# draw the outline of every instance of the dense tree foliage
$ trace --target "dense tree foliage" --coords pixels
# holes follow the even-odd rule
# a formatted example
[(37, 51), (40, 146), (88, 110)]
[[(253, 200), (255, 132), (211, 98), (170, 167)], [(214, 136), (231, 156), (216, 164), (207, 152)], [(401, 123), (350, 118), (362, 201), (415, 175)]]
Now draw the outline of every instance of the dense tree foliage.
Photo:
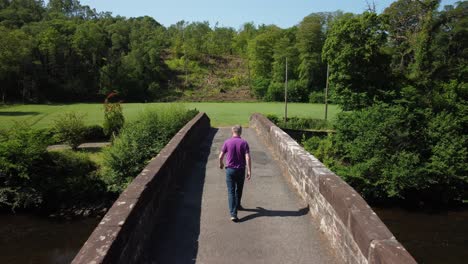
[(358, 16), (349, 15), (338, 20), (331, 28), (327, 38), (323, 53), (325, 60), (329, 63), (331, 71), (330, 81), (334, 84), (334, 88), (336, 96), (336, 102), (342, 105), (345, 110), (350, 110), (359, 109), (371, 105), (374, 100), (385, 100), (387, 96), (393, 89), (390, 76), (389, 57), (383, 50), (387, 37), (382, 24), (378, 16), (374, 13), (368, 12)]
[[(76, 0), (52, 0), (46, 6), (43, 0), (5, 0), (0, 3), (0, 31), (1, 35), (0, 72), (2, 102), (43, 102), (98, 101), (111, 91), (117, 91), (126, 101), (144, 101), (165, 100), (177, 89), (192, 87), (196, 81), (185, 77), (188, 72), (206, 73), (204, 69), (212, 58), (241, 57), (249, 76), (236, 76), (234, 80), (225, 80), (221, 83), (245, 83), (253, 89), (252, 93), (259, 99), (272, 100), (283, 100), (278, 88), (284, 84), (286, 57), (288, 61), (288, 77), (292, 82), (292, 101), (307, 101), (311, 92), (322, 91), (325, 81), (326, 65), (322, 58), (321, 52), (329, 25), (340, 13), (319, 13), (308, 16), (297, 26), (285, 30), (273, 25), (257, 25), (246, 23), (238, 30), (228, 27), (210, 26), (208, 22), (179, 22), (166, 29), (151, 17), (126, 18), (98, 12)], [(180, 72), (185, 74), (182, 79)]]
[(468, 3), (465, 1), (438, 11), (439, 1), (429, 0), (422, 1), (400, 0), (395, 2), (380, 15), (368, 12), (360, 15), (342, 16), (331, 28), (324, 45), (323, 54), (332, 69), (331, 78), (337, 100), (343, 108), (354, 111), (340, 114), (335, 126), (337, 134), (322, 141), (314, 139), (305, 142), (305, 146), (370, 199), (385, 200), (390, 198), (417, 201), (444, 202), (467, 200), (468, 174), (466, 165), (468, 161), (467, 110), (468, 87), (466, 82), (467, 52), (467, 21)]
[(150, 17), (131, 18), (113, 17), (106, 13), (98, 13), (87, 6), (83, 6), (76, 0), (51, 0), (46, 7), (42, 1), (24, 0), (3, 1), (0, 10), (0, 30), (1, 34), (0, 71), (1, 92), (3, 101), (45, 102), (50, 101), (77, 101), (96, 100), (116, 89), (126, 100), (147, 100), (156, 99), (161, 93), (168, 74), (163, 58), (164, 51), (168, 46), (166, 39), (166, 29)]
[(2, 102), (36, 102), (101, 101), (105, 94), (115, 91), (126, 101), (147, 101), (177, 99), (181, 92), (203, 87), (199, 80), (207, 75), (210, 83), (216, 82), (209, 78), (226, 70), (207, 67), (218, 61), (237, 59), (237, 68), (245, 67), (246, 71), (228, 76), (218, 86), (220, 95), (227, 88), (245, 86), (250, 88), (250, 93), (260, 100), (283, 101), (285, 76), (287, 71), (289, 100), (300, 102), (321, 102), (329, 64), (331, 99), (348, 112), (342, 114), (335, 125), (336, 135), (323, 141), (314, 139), (305, 145), (368, 197), (379, 199), (420, 199), (440, 201), (466, 200), (468, 151), (467, 127), (468, 61), (468, 1), (463, 1), (440, 8), (438, 0), (396, 0), (381, 15), (368, 11), (361, 14), (315, 13), (305, 17), (298, 25), (285, 29), (272, 25), (245, 24), (238, 30), (228, 27), (210, 26), (208, 22), (179, 22), (166, 28), (150, 17), (126, 18), (98, 12), (76, 0), (50, 0), (46, 6), (42, 0), (0, 0), (0, 92)]

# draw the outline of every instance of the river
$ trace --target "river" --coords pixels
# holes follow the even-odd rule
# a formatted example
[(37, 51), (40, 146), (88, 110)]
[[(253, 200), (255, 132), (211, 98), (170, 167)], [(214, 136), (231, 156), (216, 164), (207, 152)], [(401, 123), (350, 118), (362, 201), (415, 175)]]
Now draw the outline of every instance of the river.
[(457, 210), (438, 211), (432, 212), (407, 210), (400, 208), (373, 208), (374, 210), (397, 238), (420, 264), (455, 264), (468, 263), (468, 208)]
[(71, 261), (97, 225), (100, 220), (99, 218), (84, 218), (77, 220), (62, 221), (49, 218), (23, 214), (12, 215), (6, 214), (0, 214), (0, 263), (9, 264), (61, 264), (70, 263)]
[[(99, 218), (86, 218), (75, 220), (63, 221), (42, 217), (22, 214), (12, 215), (0, 215), (0, 263), (17, 264), (62, 264), (69, 263), (74, 257), (100, 220)], [(468, 208), (457, 210), (438, 212), (430, 212), (412, 211), (399, 208), (373, 208), (382, 220), (397, 238), (415, 258), (421, 264), (454, 264), (467, 263), (468, 257)]]

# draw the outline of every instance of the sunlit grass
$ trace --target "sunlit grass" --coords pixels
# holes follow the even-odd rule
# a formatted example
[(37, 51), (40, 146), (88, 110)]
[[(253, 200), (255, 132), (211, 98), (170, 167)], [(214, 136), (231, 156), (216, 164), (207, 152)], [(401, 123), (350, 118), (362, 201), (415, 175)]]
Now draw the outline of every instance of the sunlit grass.
[[(50, 127), (58, 116), (66, 112), (76, 112), (85, 114), (85, 121), (87, 125), (102, 125), (103, 121), (103, 108), (102, 104), (81, 104), (47, 105), (16, 105), (0, 108), (0, 128), (8, 128), (14, 126), (16, 122), (28, 124), (36, 128), (45, 128)], [(250, 103), (182, 103), (188, 108), (195, 108), (202, 112), (206, 112), (210, 118), (212, 126), (226, 126), (237, 124), (248, 125), (250, 114), (257, 112), (268, 114), (274, 114), (280, 116), (284, 116), (284, 104), (280, 103), (254, 102)], [(297, 116), (324, 119), (324, 104), (288, 103), (288, 116)], [(157, 109), (168, 105), (168, 103), (125, 103), (123, 106), (123, 111), (127, 121), (135, 120), (142, 111), (148, 109)], [(328, 118), (332, 120), (340, 110), (338, 106), (329, 105)]]

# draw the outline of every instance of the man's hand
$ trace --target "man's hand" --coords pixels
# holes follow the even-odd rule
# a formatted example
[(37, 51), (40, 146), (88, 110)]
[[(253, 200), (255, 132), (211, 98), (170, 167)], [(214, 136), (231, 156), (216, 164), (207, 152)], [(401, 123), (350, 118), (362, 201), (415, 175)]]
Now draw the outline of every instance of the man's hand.
[(245, 156), (247, 168), (247, 180), (250, 180), (251, 176), (251, 160), (250, 153), (246, 153)]
[(223, 161), (225, 153), (224, 153), (221, 151), (219, 155), (219, 168), (222, 169), (224, 168), (224, 164)]

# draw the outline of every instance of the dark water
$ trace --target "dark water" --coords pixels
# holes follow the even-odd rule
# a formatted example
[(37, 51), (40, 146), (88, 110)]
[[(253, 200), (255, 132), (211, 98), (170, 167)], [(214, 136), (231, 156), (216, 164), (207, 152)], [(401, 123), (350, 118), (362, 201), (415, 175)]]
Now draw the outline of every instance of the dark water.
[(56, 264), (69, 263), (71, 261), (97, 225), (100, 219), (96, 218), (87, 218), (78, 220), (62, 221), (54, 220), (49, 218), (27, 215), (4, 215), (0, 214), (0, 263), (5, 264)]
[(407, 210), (399, 208), (373, 208), (374, 210), (397, 238), (413, 256), (419, 263), (428, 264), (455, 264), (468, 263), (468, 208), (457, 210), (440, 212), (420, 212)]
[[(0, 215), (0, 264), (56, 264), (69, 263), (74, 257), (100, 220), (99, 218), (89, 218), (67, 221), (60, 221), (42, 217), (27, 215)], [(455, 264), (468, 263), (468, 209), (439, 212), (428, 212), (412, 211), (399, 208), (373, 208), (374, 210), (397, 238), (415, 258), (421, 264)]]

